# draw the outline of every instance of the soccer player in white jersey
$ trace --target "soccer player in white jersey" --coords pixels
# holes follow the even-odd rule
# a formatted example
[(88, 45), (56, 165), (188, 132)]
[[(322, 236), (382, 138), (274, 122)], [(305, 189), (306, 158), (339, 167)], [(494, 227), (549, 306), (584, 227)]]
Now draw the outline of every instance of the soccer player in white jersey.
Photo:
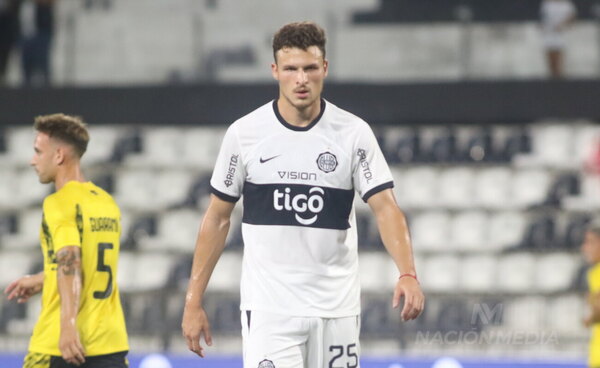
[(406, 221), (394, 198), (392, 176), (370, 127), (363, 120), (321, 98), (321, 94), (329, 66), (325, 56), (325, 33), (319, 26), (310, 22), (285, 24), (274, 36), (272, 74), (279, 84), (279, 97), (238, 120), (230, 126), (224, 138), (211, 181), (212, 196), (199, 231), (183, 316), (182, 327), (189, 349), (204, 358), (205, 352), (200, 339), (212, 346), (210, 325), (202, 305), (203, 295), (212, 272), (223, 250), (230, 223), (230, 216), (236, 202), (242, 197), (244, 207), (242, 230), (245, 245), (241, 281), (241, 309), (244, 368), (280, 368), (359, 367), (360, 295), (356, 230), (353, 202), (355, 191), (369, 205), (376, 219), (382, 240), (398, 269), (398, 277), (392, 300), (394, 309), (404, 301), (400, 314), (403, 320), (415, 319), (424, 308), (424, 297), (417, 279)]

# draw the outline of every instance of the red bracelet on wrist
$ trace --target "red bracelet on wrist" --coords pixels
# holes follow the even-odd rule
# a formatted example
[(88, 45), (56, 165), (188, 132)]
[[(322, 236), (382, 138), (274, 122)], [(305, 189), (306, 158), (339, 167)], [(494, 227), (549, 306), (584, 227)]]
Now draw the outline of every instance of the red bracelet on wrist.
[(419, 282), (417, 276), (409, 273), (404, 273), (406, 274), (402, 274), (399, 276), (399, 280), (404, 277), (410, 277), (414, 279), (418, 282)]

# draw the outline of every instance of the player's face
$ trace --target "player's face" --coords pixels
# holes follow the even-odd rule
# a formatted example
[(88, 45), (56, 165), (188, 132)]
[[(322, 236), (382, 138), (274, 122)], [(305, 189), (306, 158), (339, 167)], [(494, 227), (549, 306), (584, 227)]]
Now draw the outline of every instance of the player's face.
[(328, 63), (323, 57), (321, 50), (316, 46), (311, 46), (305, 50), (297, 48), (284, 48), (277, 51), (276, 56), (276, 63), (272, 64), (272, 75), (279, 82), (280, 98), (283, 102), (292, 106), (298, 110), (303, 110), (312, 106), (319, 101), (323, 87), (323, 83), (328, 71)]
[(46, 184), (54, 181), (58, 167), (57, 158), (57, 146), (50, 138), (47, 134), (38, 132), (34, 141), (34, 154), (30, 163), (34, 168), (38, 176), (41, 183)]
[(587, 231), (581, 249), (585, 259), (588, 263), (593, 264), (600, 262), (600, 235), (597, 234), (591, 231)]

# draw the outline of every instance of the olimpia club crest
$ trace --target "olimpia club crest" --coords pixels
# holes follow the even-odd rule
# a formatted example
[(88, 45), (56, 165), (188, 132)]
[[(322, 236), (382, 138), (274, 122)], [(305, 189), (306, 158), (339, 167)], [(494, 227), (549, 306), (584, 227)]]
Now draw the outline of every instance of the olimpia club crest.
[(338, 163), (335, 155), (329, 152), (320, 153), (316, 161), (319, 169), (324, 172), (326, 173), (333, 172), (336, 168)]
[(275, 366), (273, 362), (269, 360), (265, 359), (266, 360), (261, 361), (258, 366), (257, 368), (275, 368)]

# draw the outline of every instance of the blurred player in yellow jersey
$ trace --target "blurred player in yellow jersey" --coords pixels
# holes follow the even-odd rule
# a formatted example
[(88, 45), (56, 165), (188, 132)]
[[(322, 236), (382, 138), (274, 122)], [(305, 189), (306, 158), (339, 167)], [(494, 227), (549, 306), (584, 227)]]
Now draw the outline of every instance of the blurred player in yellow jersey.
[(85, 181), (80, 166), (80, 159), (86, 150), (89, 138), (85, 124), (79, 118), (60, 114), (36, 117), (34, 127), (37, 132), (34, 143), (34, 153), (31, 163), (38, 175), (41, 183), (53, 183), (57, 191), (44, 199), (40, 238), (44, 261), (44, 271), (38, 274), (25, 276), (11, 283), (5, 291), (9, 298), (24, 304), (32, 295), (42, 291), (42, 310), (30, 341), (29, 349), (22, 368), (62, 368), (71, 367), (94, 368), (123, 368), (128, 366), (126, 356), (129, 349), (125, 324), (118, 289), (116, 282), (120, 232), (120, 210), (110, 195), (92, 183)]
[(588, 364), (590, 368), (600, 368), (600, 224), (596, 223), (587, 230), (584, 241), (582, 245), (582, 252), (586, 261), (592, 266), (588, 271), (587, 277), (589, 290), (589, 294), (587, 298), (589, 312), (584, 321), (585, 325), (592, 328), (592, 336), (590, 342)]

